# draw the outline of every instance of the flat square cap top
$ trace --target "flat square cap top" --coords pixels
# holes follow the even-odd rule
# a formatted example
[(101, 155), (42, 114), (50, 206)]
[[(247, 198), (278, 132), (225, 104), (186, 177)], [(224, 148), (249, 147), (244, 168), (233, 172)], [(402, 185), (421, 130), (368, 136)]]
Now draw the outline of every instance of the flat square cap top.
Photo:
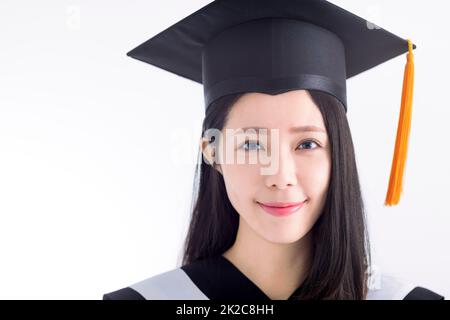
[(346, 87), (345, 80), (409, 51), (407, 40), (393, 34), (350, 12), (324, 0), (216, 0), (196, 11), (128, 52), (127, 55), (196, 82), (203, 84), (206, 108), (216, 99), (227, 94), (254, 91), (276, 94), (295, 89), (313, 89), (325, 91), (337, 97), (346, 109)]

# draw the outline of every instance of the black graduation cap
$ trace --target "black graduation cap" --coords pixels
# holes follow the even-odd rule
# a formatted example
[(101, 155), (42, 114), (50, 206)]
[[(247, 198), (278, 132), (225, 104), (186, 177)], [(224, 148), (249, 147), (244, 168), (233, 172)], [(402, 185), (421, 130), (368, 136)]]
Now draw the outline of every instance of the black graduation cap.
[(391, 33), (356, 15), (324, 0), (216, 0), (193, 13), (128, 52), (129, 56), (202, 84), (204, 89), (205, 109), (218, 98), (232, 93), (255, 92), (277, 94), (296, 89), (311, 89), (323, 91), (337, 97), (347, 112), (346, 89), (346, 80), (408, 51), (405, 70), (401, 108), (395, 149), (388, 191), (384, 205), (393, 205), (398, 203), (402, 189), (402, 180), (410, 128), (414, 71), (412, 50), (416, 48), (411, 42)]

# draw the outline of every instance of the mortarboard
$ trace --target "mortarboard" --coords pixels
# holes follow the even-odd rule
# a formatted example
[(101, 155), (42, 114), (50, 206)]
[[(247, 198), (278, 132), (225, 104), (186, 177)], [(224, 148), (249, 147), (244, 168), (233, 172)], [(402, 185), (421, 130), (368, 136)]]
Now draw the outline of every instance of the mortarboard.
[(399, 37), (346, 10), (324, 0), (215, 0), (131, 50), (127, 55), (196, 82), (203, 84), (205, 109), (218, 98), (232, 93), (255, 92), (277, 94), (296, 89), (311, 89), (323, 91), (336, 97), (347, 112), (346, 89), (346, 80), (408, 51), (404, 75), (400, 113), (395, 147), (385, 205), (397, 205), (402, 191), (403, 175), (406, 159), (411, 120), (414, 74), (413, 43)]

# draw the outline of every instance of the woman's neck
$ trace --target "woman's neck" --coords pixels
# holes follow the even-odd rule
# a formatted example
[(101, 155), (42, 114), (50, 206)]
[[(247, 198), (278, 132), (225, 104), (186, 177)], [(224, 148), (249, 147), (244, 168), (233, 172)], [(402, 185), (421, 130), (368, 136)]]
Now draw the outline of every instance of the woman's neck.
[(291, 295), (301, 284), (304, 280), (309, 269), (311, 245), (311, 231), (301, 239), (294, 243), (286, 244), (281, 244), (270, 242), (262, 238), (257, 234), (240, 218), (239, 226), (236, 239), (232, 247), (226, 251), (223, 255), (231, 262), (269, 297), (273, 300), (277, 299), (281, 300), (288, 299)]

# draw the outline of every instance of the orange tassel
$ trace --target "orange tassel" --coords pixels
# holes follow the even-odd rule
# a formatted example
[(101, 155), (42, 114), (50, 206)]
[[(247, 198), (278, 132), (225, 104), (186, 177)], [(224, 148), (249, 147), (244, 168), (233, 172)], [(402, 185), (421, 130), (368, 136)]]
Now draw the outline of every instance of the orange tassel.
[(405, 166), (407, 157), (408, 143), (411, 124), (413, 95), (414, 77), (414, 60), (412, 43), (410, 39), (408, 39), (408, 47), (407, 62), (405, 66), (403, 84), (401, 106), (396, 138), (395, 149), (392, 163), (388, 190), (384, 204), (390, 206), (398, 204), (403, 187), (403, 179)]

